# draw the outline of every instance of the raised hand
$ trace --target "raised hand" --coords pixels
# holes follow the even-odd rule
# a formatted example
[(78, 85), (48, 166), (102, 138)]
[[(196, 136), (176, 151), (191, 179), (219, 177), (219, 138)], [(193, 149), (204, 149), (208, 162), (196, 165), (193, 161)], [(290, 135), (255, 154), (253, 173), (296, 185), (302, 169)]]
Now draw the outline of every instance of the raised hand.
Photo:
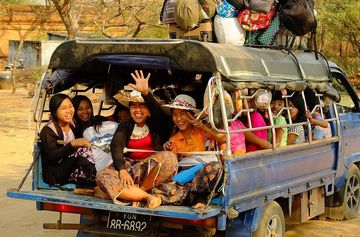
[(138, 91), (141, 92), (142, 95), (147, 95), (149, 91), (149, 87), (148, 82), (151, 74), (149, 72), (146, 77), (147, 78), (145, 78), (142, 70), (139, 71), (137, 70), (136, 69), (134, 73), (131, 73), (132, 78), (135, 80), (135, 84), (130, 83), (129, 86)]
[(190, 113), (188, 111), (186, 119), (196, 127), (201, 128), (205, 127), (204, 126), (204, 125), (201, 120), (194, 118), (194, 116)]

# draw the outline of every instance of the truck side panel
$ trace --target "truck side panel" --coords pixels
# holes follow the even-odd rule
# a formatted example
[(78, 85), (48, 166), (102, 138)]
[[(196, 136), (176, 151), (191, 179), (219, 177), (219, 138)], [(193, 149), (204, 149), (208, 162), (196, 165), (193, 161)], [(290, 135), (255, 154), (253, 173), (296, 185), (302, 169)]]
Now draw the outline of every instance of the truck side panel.
[[(229, 182), (230, 186), (227, 193), (229, 195), (228, 204), (235, 204), (239, 211), (245, 211), (256, 207), (281, 196), (286, 197), (323, 185), (331, 185), (334, 179), (335, 169), (334, 171), (335, 161), (335, 146), (337, 146), (337, 137), (327, 140), (319, 141), (312, 144), (306, 144), (296, 145), (291, 148), (281, 149), (271, 153), (265, 153), (255, 154), (245, 158), (228, 161)], [(328, 196), (333, 190), (328, 190)]]
[(339, 115), (341, 128), (340, 133), (342, 137), (341, 141), (340, 150), (340, 157), (336, 174), (336, 184), (335, 182), (336, 189), (340, 189), (343, 184), (344, 184), (346, 175), (347, 175), (347, 170), (352, 164), (360, 161), (359, 143), (360, 135), (360, 113), (341, 113)]

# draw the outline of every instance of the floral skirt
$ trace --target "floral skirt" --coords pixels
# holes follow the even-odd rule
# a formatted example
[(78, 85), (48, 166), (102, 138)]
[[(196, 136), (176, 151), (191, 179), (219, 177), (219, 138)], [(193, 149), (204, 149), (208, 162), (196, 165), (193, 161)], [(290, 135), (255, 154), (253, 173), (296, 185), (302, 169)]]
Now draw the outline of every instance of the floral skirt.
[[(173, 176), (177, 173), (178, 166), (177, 157), (174, 153), (166, 151), (162, 151), (155, 154), (146, 159), (140, 161), (136, 161), (128, 159), (126, 159), (126, 166), (129, 173), (133, 179), (136, 185), (140, 185), (144, 179), (148, 174), (152, 168), (156, 166), (160, 166), (159, 171), (156, 176), (154, 180), (154, 185), (155, 187), (164, 182), (170, 181)], [(107, 193), (112, 200), (116, 204), (124, 205), (124, 203), (118, 200), (118, 196), (120, 195), (124, 188), (124, 186), (121, 181), (119, 177), (119, 171), (115, 170), (114, 166), (111, 165), (98, 172), (96, 178), (96, 182), (99, 187), (103, 192)]]
[(96, 174), (95, 161), (92, 152), (90, 148), (78, 148), (75, 153), (74, 153), (67, 159), (76, 159), (76, 162), (75, 169), (70, 175), (70, 180), (68, 180), (72, 183), (75, 183), (77, 187), (84, 188), (94, 187), (96, 186), (95, 177), (96, 179)]
[[(191, 205), (195, 204), (199, 202), (204, 204), (207, 200), (208, 196), (214, 188), (217, 188), (216, 185), (218, 179), (221, 178), (222, 172), (223, 174), (221, 165), (217, 162), (214, 161), (207, 164), (196, 172), (194, 179), (191, 182), (184, 185), (174, 182), (167, 182), (163, 183), (156, 187), (151, 190), (151, 194), (158, 197), (162, 198), (162, 204), (177, 205)], [(219, 181), (218, 187), (221, 183)]]

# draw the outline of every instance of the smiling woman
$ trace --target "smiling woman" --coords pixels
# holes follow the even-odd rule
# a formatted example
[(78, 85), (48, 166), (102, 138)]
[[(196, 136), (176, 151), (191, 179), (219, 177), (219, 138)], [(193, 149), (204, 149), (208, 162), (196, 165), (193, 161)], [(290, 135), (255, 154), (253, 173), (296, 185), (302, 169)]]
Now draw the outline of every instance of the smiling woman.
[(75, 110), (74, 118), (77, 126), (75, 132), (77, 136), (81, 137), (83, 133), (83, 132), (90, 124), (90, 120), (93, 116), (93, 107), (91, 102), (89, 98), (83, 95), (78, 95), (71, 99), (74, 106)]
[[(157, 102), (152, 95), (149, 89), (148, 82), (150, 74), (144, 77), (143, 72), (134, 71), (136, 72), (131, 74), (137, 84), (129, 84), (134, 90), (128, 96), (118, 97), (127, 99), (118, 101), (125, 106), (130, 108), (130, 113), (132, 120), (119, 124), (111, 143), (111, 152), (114, 164), (102, 170), (98, 173), (96, 181), (100, 188), (109, 195), (115, 204), (122, 204), (121, 200), (137, 202), (145, 201), (148, 208), (157, 208), (161, 203), (161, 199), (147, 193), (150, 189), (171, 178), (176, 173), (178, 165), (176, 155), (170, 152), (162, 151), (162, 142), (169, 137), (170, 130), (170, 126), (164, 113)], [(124, 150), (126, 147), (134, 149), (141, 149), (142, 151), (129, 153), (125, 158)], [(143, 152), (147, 150), (150, 152)]]
[(42, 154), (44, 181), (51, 185), (62, 185), (71, 182), (76, 183), (78, 187), (85, 187), (94, 186), (96, 171), (92, 155), (89, 149), (90, 143), (86, 138), (76, 138), (73, 121), (75, 110), (70, 98), (66, 95), (62, 94), (56, 94), (51, 99), (49, 105), (51, 116), (49, 123), (45, 126), (43, 128), (40, 133)]

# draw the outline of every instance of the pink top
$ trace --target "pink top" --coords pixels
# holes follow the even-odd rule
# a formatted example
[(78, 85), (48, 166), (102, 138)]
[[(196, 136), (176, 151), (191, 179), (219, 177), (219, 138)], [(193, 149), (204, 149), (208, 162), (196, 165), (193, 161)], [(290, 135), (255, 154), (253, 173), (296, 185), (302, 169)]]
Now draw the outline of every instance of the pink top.
[[(230, 138), (231, 147), (231, 151), (233, 154), (236, 153), (241, 153), (241, 154), (246, 152), (245, 140), (245, 136), (243, 132), (239, 132), (241, 133), (231, 133)], [(229, 128), (230, 132), (232, 130), (237, 130), (244, 129), (245, 127), (241, 121), (237, 120), (235, 120), (230, 124)]]
[[(252, 125), (252, 128), (263, 127), (267, 126), (263, 117), (260, 113), (256, 112), (252, 112), (250, 116), (251, 121)], [(265, 129), (263, 130), (253, 131), (254, 134), (258, 137), (264, 140), (266, 140), (268, 139), (267, 135), (267, 130)], [(252, 143), (246, 143), (246, 151), (248, 152), (260, 150), (263, 149)]]
[[(152, 138), (150, 133), (148, 133), (145, 137), (138, 139), (130, 139), (128, 143), (128, 148), (135, 149), (149, 150), (153, 150)], [(154, 154), (155, 153), (145, 152), (131, 152), (129, 156), (130, 159), (137, 160), (142, 160)]]

